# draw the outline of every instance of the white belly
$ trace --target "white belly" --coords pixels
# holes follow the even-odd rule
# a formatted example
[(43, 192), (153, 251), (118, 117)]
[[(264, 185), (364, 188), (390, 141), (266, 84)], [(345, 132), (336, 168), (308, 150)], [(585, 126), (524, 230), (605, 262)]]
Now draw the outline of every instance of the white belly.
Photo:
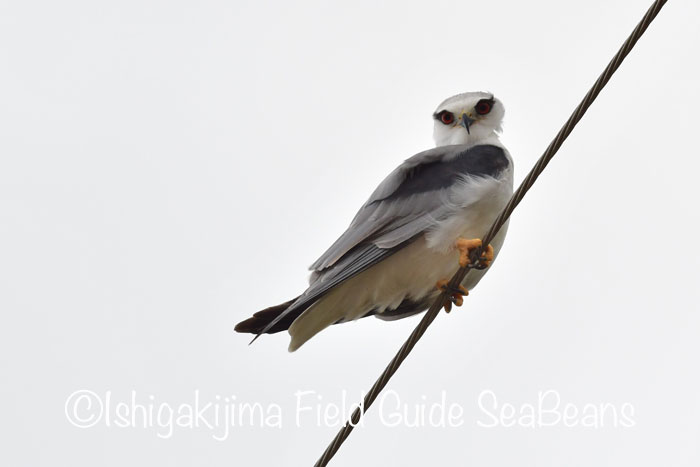
[[(459, 254), (454, 246), (456, 238), (481, 238), (488, 230), (495, 219), (507, 202), (512, 192), (512, 182), (506, 180), (498, 182), (492, 180), (483, 187), (486, 194), (473, 203), (436, 225), (434, 229), (390, 257), (346, 282), (338, 288), (338, 301), (346, 311), (345, 320), (356, 319), (365, 315), (368, 311), (375, 309), (380, 313), (386, 310), (395, 309), (405, 298), (417, 300), (430, 295), (437, 296), (436, 285), (438, 280), (451, 278), (459, 267), (458, 260)], [(469, 290), (476, 285), (486, 271), (472, 270), (462, 284)], [(506, 224), (491, 243), (497, 256), (503, 243), (507, 228)]]

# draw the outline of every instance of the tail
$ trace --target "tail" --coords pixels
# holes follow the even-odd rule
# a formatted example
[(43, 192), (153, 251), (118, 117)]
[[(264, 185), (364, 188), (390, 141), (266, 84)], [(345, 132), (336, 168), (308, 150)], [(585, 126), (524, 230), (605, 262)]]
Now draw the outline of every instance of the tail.
[[(259, 335), (267, 325), (281, 314), (293, 303), (297, 300), (298, 297), (279, 305), (270, 307), (255, 313), (252, 317), (240, 322), (235, 326), (234, 331), (242, 333), (250, 333)], [(264, 333), (271, 334), (287, 330), (295, 319), (305, 310), (302, 308), (293, 312), (286, 316)]]

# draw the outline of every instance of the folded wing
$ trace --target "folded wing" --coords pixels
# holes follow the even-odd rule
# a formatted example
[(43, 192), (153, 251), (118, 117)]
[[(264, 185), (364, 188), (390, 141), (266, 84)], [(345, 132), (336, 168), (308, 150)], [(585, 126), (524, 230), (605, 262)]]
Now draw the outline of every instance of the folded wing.
[[(458, 210), (469, 204), (468, 187), (470, 177), (495, 177), (510, 164), (503, 147), (491, 145), (468, 147), (460, 145), (438, 147), (418, 154), (408, 159), (390, 174), (378, 187), (359, 211), (345, 232), (310, 268), (313, 272), (310, 286), (283, 314), (269, 324), (260, 334), (265, 332), (288, 314), (308, 307), (334, 287), (385, 259)], [(461, 191), (458, 201), (453, 195), (458, 183)]]

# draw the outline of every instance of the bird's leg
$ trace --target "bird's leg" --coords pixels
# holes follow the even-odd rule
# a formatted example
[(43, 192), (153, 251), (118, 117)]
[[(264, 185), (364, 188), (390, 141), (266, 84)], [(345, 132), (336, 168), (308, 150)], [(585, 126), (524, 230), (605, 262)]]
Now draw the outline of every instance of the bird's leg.
[[(437, 282), (436, 287), (440, 290), (450, 294), (450, 300), (444, 304), (445, 311), (449, 313), (453, 304), (460, 307), (463, 303), (463, 298), (470, 292), (461, 285), (456, 289), (452, 289), (448, 286), (450, 281), (445, 278)], [(472, 239), (466, 239), (461, 237), (456, 240), (455, 245), (460, 254), (459, 261), (460, 267), (467, 267), (471, 262), (470, 255), (473, 250), (482, 246), (482, 240), (478, 238)], [(479, 268), (484, 269), (490, 265), (494, 258), (494, 248), (489, 244), (485, 249), (479, 259)]]
[(449, 279), (444, 279), (437, 282), (436, 287), (441, 291), (450, 293), (450, 300), (444, 304), (444, 308), (447, 313), (451, 312), (451, 307), (453, 303), (458, 307), (463, 304), (463, 297), (469, 294), (468, 290), (460, 285), (456, 290), (449, 288)]
[[(460, 254), (459, 261), (460, 267), (465, 267), (471, 263), (470, 255), (473, 250), (482, 246), (482, 242), (480, 238), (470, 239), (460, 238), (456, 239), (455, 246)], [(490, 265), (494, 258), (494, 250), (490, 243), (480, 257), (480, 269), (484, 269)]]

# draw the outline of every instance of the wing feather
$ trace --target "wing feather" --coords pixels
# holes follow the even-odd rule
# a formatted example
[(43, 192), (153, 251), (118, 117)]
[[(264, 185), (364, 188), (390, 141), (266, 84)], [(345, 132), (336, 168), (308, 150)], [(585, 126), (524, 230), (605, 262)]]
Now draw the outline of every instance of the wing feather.
[(454, 188), (467, 182), (469, 177), (488, 176), (494, 177), (509, 165), (509, 159), (502, 147), (487, 145), (470, 147), (459, 145), (437, 147), (418, 154), (408, 159), (396, 169), (380, 184), (357, 214), (346, 231), (310, 268), (313, 272), (310, 286), (288, 309), (269, 324), (260, 334), (264, 333), (291, 312), (311, 305), (334, 287), (392, 255), (434, 226), (465, 206), (463, 192), (458, 201), (454, 197)]
[(377, 188), (359, 211), (348, 228), (320, 258), (309, 267), (318, 273), (331, 266), (361, 242), (367, 241), (384, 248), (390, 248), (413, 237), (446, 217), (456, 208), (450, 197), (452, 186), (470, 176), (494, 176), (509, 165), (509, 159), (501, 146), (483, 145), (470, 147), (462, 145), (451, 145), (438, 147), (418, 154), (408, 159), (390, 174)]

